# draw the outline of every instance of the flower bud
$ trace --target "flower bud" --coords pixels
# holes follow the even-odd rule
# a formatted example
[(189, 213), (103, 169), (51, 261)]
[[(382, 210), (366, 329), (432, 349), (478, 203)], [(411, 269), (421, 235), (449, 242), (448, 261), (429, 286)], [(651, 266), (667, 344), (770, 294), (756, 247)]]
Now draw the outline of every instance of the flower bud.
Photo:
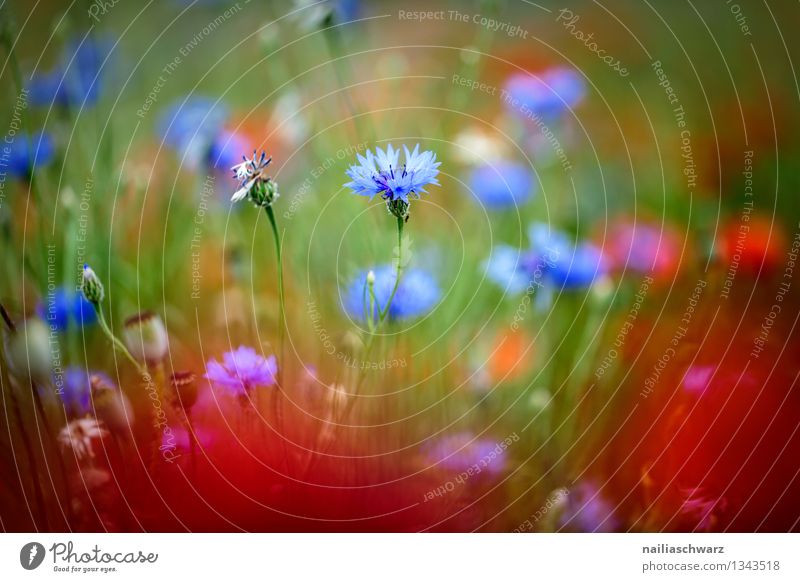
[(196, 381), (196, 375), (190, 371), (182, 371), (174, 373), (170, 377), (170, 384), (173, 390), (172, 398), (173, 400), (173, 405), (186, 411), (188, 411), (193, 407), (197, 400), (198, 394), (198, 389)]
[(98, 305), (104, 299), (104, 289), (102, 283), (93, 270), (85, 263), (83, 271), (81, 287), (81, 291), (87, 300), (94, 305)]
[(132, 405), (126, 395), (106, 378), (99, 374), (93, 374), (89, 377), (92, 390), (92, 402), (97, 420), (103, 421), (110, 430), (118, 434), (127, 434), (134, 421), (134, 415)]
[(158, 363), (166, 356), (169, 346), (167, 333), (161, 318), (152, 311), (145, 311), (127, 319), (124, 324), (123, 337), (126, 347), (137, 360), (146, 363)]
[(367, 275), (366, 280), (367, 284), (371, 287), (374, 286), (376, 278), (375, 272), (372, 270), (370, 270)]
[(22, 322), (20, 326), (7, 337), (6, 344), (6, 355), (10, 371), (21, 381), (33, 381), (39, 383), (44, 383), (49, 381), (51, 375), (52, 361), (52, 355), (49, 342), (49, 335), (47, 326), (39, 318), (31, 318)]

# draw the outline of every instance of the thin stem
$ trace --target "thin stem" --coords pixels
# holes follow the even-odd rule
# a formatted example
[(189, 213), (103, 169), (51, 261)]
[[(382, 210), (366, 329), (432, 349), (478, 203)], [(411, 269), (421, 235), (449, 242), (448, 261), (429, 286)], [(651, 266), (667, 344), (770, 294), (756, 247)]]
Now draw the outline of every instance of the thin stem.
[(398, 249), (396, 275), (395, 282), (391, 293), (384, 309), (380, 312), (379, 323), (382, 323), (388, 314), (393, 300), (399, 287), (402, 269), (402, 237), (405, 221), (403, 218), (397, 217), (398, 235)]
[(284, 369), (286, 365), (285, 352), (285, 331), (286, 323), (282, 252), (281, 240), (272, 206), (266, 206), (265, 209), (273, 234), (276, 252), (279, 301), (278, 351), (279, 363), (276, 376), (277, 393), (274, 403), (277, 427), (282, 445), (284, 461), (287, 471), (289, 467), (288, 452), (283, 427), (283, 408), (282, 404), (284, 387), (283, 383)]
[(143, 377), (148, 378), (150, 377), (148, 370), (139, 363), (132, 355), (126, 347), (113, 333), (107, 324), (102, 310), (99, 304), (93, 302), (93, 305), (98, 316), (98, 321), (102, 330), (112, 343), (114, 347), (124, 354), (131, 362), (137, 370)]
[[(371, 355), (377, 330), (388, 315), (390, 307), (398, 289), (402, 272), (402, 238), (405, 220), (397, 217), (398, 233), (398, 250), (397, 255), (396, 278), (392, 291), (383, 310), (379, 310), (379, 322), (375, 325), (370, 325), (373, 307), (374, 291), (370, 292), (370, 309), (368, 321), (369, 336), (365, 345), (363, 361), (368, 361)], [(354, 407), (366, 375), (363, 371), (359, 376), (353, 391), (349, 396), (347, 403), (338, 421), (339, 426), (349, 417)], [(315, 456), (311, 451), (305, 471), (306, 475), (313, 468), (315, 459), (319, 459), (320, 455)], [(327, 454), (328, 445), (323, 452)]]

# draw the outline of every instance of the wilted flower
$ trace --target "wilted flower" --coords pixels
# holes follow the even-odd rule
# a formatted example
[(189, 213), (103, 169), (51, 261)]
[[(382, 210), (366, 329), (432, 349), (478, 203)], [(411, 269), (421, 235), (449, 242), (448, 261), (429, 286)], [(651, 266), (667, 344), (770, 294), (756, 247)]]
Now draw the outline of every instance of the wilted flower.
[(191, 409), (197, 401), (198, 393), (198, 388), (196, 382), (196, 375), (190, 371), (181, 371), (173, 373), (170, 377), (170, 384), (173, 390), (173, 404), (179, 408), (187, 411)]
[(65, 449), (72, 450), (73, 454), (80, 460), (88, 456), (92, 458), (95, 456), (92, 446), (92, 439), (105, 437), (108, 433), (95, 418), (82, 418), (70, 422), (61, 430), (58, 436), (58, 441)]
[(563, 511), (558, 519), (559, 527), (567, 531), (586, 532), (595, 532), (602, 533), (615, 531), (618, 527), (618, 521), (613, 512), (613, 507), (602, 496), (596, 485), (592, 482), (581, 482), (572, 489), (563, 507)]
[(52, 364), (52, 355), (48, 327), (39, 319), (34, 317), (25, 320), (18, 325), (16, 330), (7, 335), (5, 349), (7, 361), (10, 369), (15, 376), (22, 381), (47, 382), (51, 376)]
[(244, 396), (256, 387), (265, 387), (272, 386), (276, 383), (277, 365), (275, 357), (265, 358), (250, 347), (241, 346), (235, 351), (224, 353), (222, 363), (212, 359), (207, 364), (207, 372), (205, 377), (215, 384), (225, 387), (238, 396)]
[(21, 179), (29, 179), (34, 169), (46, 165), (51, 162), (54, 156), (55, 148), (53, 140), (49, 134), (42, 130), (29, 136), (22, 134), (16, 134), (10, 142), (7, 163), (11, 175)]
[(150, 363), (160, 362), (166, 355), (169, 348), (168, 335), (161, 318), (152, 311), (145, 311), (126, 319), (122, 335), (126, 346), (135, 359), (141, 362)]
[(499, 474), (505, 469), (507, 443), (486, 438), (479, 438), (467, 431), (443, 437), (425, 446), (425, 453), (429, 461), (444, 469), (456, 472), (476, 468), (479, 473), (484, 471), (490, 474)]
[(277, 185), (265, 171), (271, 161), (263, 150), (259, 157), (254, 149), (252, 160), (242, 156), (243, 162), (231, 168), (234, 173), (234, 177), (240, 182), (240, 188), (232, 195), (231, 202), (237, 202), (249, 197), (250, 201), (257, 206), (264, 207), (270, 206), (279, 195), (277, 191)]
[(38, 303), (36, 310), (39, 317), (46, 321), (50, 328), (60, 331), (65, 331), (72, 320), (80, 326), (94, 324), (98, 317), (93, 307), (86, 299), (82, 293), (78, 293), (66, 287), (59, 287), (48, 293), (46, 297)]
[(93, 270), (85, 263), (83, 270), (82, 276), (81, 291), (83, 295), (92, 305), (97, 306), (104, 299), (104, 289), (102, 283)]
[(92, 402), (97, 419), (102, 420), (114, 433), (125, 434), (130, 431), (130, 427), (134, 421), (133, 409), (129, 399), (108, 377), (102, 374), (91, 374), (90, 379), (92, 394)]
[(515, 208), (529, 200), (534, 192), (534, 183), (531, 170), (526, 165), (503, 161), (493, 163), (480, 166), (472, 171), (469, 182), (472, 193), (483, 205), (490, 209), (496, 209)]
[(436, 162), (436, 154), (431, 151), (419, 152), (419, 144), (411, 152), (403, 145), (405, 160), (401, 168), (399, 164), (400, 150), (395, 150), (390, 143), (385, 151), (377, 147), (375, 155), (368, 149), (365, 156), (357, 154), (359, 165), (353, 165), (345, 172), (352, 181), (346, 184), (354, 193), (372, 198), (378, 194), (385, 200), (389, 211), (398, 218), (409, 219), (409, 196), (419, 198), (420, 194), (426, 192), (425, 187), (432, 184), (439, 185), (437, 178), (441, 162)]
[[(389, 319), (402, 320), (421, 316), (429, 312), (436, 304), (440, 297), (440, 290), (434, 278), (424, 270), (413, 268), (403, 273), (399, 285), (388, 312)], [(369, 271), (362, 271), (348, 287), (343, 300), (343, 306), (348, 315), (361, 321), (366, 321), (368, 311), (369, 297), (367, 292), (365, 306), (365, 288)], [(377, 320), (379, 311), (384, 309), (391, 295), (397, 275), (395, 267), (388, 265), (384, 265), (374, 269), (375, 281), (373, 286), (376, 304), (373, 310), (373, 317)]]
[(35, 105), (47, 107), (56, 106), (85, 108), (96, 103), (102, 91), (107, 71), (112, 70), (113, 66), (110, 62), (110, 54), (114, 44), (105, 39), (101, 40), (89, 36), (80, 38), (71, 38), (61, 52), (62, 57), (58, 65), (50, 72), (34, 74), (28, 86), (31, 102)]

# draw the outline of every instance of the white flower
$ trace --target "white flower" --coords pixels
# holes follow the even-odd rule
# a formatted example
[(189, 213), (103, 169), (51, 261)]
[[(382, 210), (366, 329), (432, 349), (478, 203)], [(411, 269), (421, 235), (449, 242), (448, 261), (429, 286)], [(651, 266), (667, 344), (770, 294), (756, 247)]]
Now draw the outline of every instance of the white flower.
[(94, 458), (94, 453), (92, 447), (92, 438), (104, 438), (108, 433), (95, 418), (82, 418), (71, 422), (64, 427), (60, 432), (58, 436), (59, 443), (66, 449), (71, 449), (78, 459), (82, 459), (87, 456)]

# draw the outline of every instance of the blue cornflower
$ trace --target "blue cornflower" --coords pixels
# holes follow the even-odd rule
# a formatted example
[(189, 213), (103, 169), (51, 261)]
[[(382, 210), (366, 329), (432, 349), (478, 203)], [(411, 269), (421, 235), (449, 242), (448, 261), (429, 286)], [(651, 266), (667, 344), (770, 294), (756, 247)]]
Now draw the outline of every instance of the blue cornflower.
[(35, 168), (46, 165), (52, 161), (55, 151), (54, 141), (49, 134), (40, 130), (29, 137), (25, 134), (19, 133), (14, 136), (10, 143), (10, 150), (7, 164), (12, 175), (21, 179), (28, 179)]
[(564, 508), (559, 520), (559, 527), (567, 531), (573, 531), (589, 533), (594, 532), (613, 532), (620, 526), (613, 512), (613, 508), (609, 502), (604, 499), (596, 485), (591, 482), (582, 482), (570, 490), (564, 504)]
[[(439, 300), (441, 293), (435, 279), (424, 270), (412, 268), (402, 274), (399, 286), (388, 311), (388, 318), (395, 320), (409, 319), (421, 316), (429, 312)], [(369, 298), (365, 294), (368, 269), (359, 274), (347, 289), (343, 301), (343, 306), (347, 314), (360, 321), (366, 321)], [(374, 270), (375, 278), (374, 291), (377, 304), (373, 311), (373, 317), (377, 321), (379, 312), (384, 309), (391, 295), (397, 275), (395, 267), (391, 265), (383, 265)]]
[(400, 150), (395, 150), (390, 143), (385, 151), (376, 147), (374, 154), (368, 149), (365, 156), (357, 154), (359, 165), (353, 165), (345, 172), (352, 181), (346, 184), (354, 193), (372, 198), (379, 195), (384, 199), (390, 212), (399, 218), (407, 220), (409, 213), (409, 196), (419, 198), (420, 193), (426, 193), (425, 187), (430, 184), (440, 185), (436, 177), (439, 172), (438, 168), (441, 163), (436, 161), (436, 154), (431, 151), (420, 152), (418, 143), (412, 152), (403, 146), (405, 160), (401, 168), (399, 162)]
[(545, 117), (553, 117), (564, 111), (569, 110), (578, 105), (584, 98), (586, 91), (585, 81), (576, 71), (566, 68), (553, 68), (536, 77), (526, 73), (518, 73), (511, 76), (506, 84), (505, 89), (512, 99), (506, 103), (510, 108), (524, 116), (533, 114)]
[(493, 248), (490, 256), (484, 263), (487, 278), (502, 288), (506, 292), (513, 294), (518, 294), (523, 292), (529, 283), (529, 278), (524, 268), (524, 252), (508, 245), (498, 245)]
[(518, 251), (512, 247), (501, 245), (496, 248), (484, 264), (488, 278), (512, 294), (521, 292), (529, 285), (567, 290), (587, 287), (608, 273), (607, 263), (600, 249), (590, 243), (582, 242), (575, 245), (565, 233), (551, 228), (546, 223), (535, 223), (530, 226), (528, 233), (530, 248), (526, 251)]
[(78, 326), (90, 325), (96, 322), (97, 316), (95, 309), (82, 294), (66, 287), (59, 287), (48, 293), (36, 306), (37, 315), (53, 329), (60, 331), (65, 331), (73, 320)]
[(43, 106), (85, 107), (96, 103), (102, 91), (105, 74), (111, 68), (108, 58), (113, 46), (110, 41), (87, 38), (71, 38), (65, 46), (59, 64), (51, 71), (33, 75), (28, 85), (31, 101), (34, 105)]
[(214, 142), (222, 132), (222, 128), (228, 116), (228, 111), (226, 107), (214, 99), (196, 96), (174, 102), (161, 116), (158, 125), (158, 130), (165, 144), (175, 150), (189, 168), (195, 168), (211, 159), (210, 154)]
[(532, 196), (534, 183), (532, 174), (528, 166), (511, 162), (502, 161), (492, 164), (486, 164), (473, 170), (469, 181), (472, 192), (484, 205), (490, 209), (514, 208), (526, 202)]
[(241, 346), (235, 350), (224, 354), (222, 363), (213, 359), (208, 362), (205, 377), (215, 384), (226, 388), (236, 395), (244, 397), (252, 390), (257, 387), (267, 387), (275, 385), (277, 372), (276, 358), (272, 356), (265, 358), (254, 349), (246, 346)]

